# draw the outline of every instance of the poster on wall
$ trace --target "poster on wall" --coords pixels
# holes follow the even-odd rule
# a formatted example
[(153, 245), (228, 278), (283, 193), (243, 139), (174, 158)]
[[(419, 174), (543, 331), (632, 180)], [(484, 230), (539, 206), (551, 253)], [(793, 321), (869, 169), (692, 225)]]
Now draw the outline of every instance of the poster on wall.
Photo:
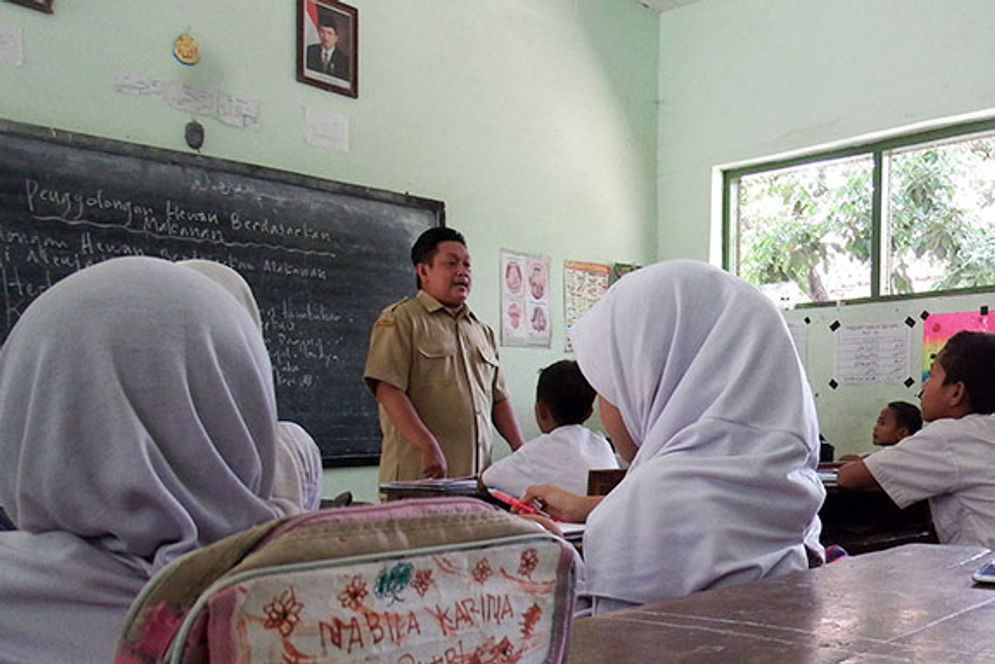
[(549, 308), (549, 257), (501, 250), (500, 255), (501, 277), (501, 307), (502, 311), (501, 342), (503, 346), (522, 346), (551, 347), (551, 322)]
[[(567, 329), (599, 300), (608, 289), (611, 273), (611, 266), (599, 263), (571, 260), (565, 260), (564, 265), (564, 295), (565, 317)], [(565, 350), (570, 353), (572, 349), (568, 334), (565, 344)]]
[(931, 314), (924, 319), (923, 330), (923, 337), (922, 380), (927, 379), (932, 360), (951, 336), (960, 330), (995, 332), (995, 318), (989, 315), (986, 308), (979, 311)]
[(903, 322), (859, 325), (844, 325), (835, 330), (835, 381), (843, 385), (879, 383), (893, 383), (900, 384), (908, 377), (910, 358), (910, 328)]

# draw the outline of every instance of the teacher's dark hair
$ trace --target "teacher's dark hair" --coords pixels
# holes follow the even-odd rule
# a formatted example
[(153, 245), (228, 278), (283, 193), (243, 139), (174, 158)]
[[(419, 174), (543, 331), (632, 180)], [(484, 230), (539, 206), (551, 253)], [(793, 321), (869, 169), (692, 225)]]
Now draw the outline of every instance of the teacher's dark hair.
[[(427, 230), (420, 235), (413, 245), (410, 253), (412, 264), (416, 266), (421, 263), (431, 264), (438, 250), (438, 244), (447, 241), (454, 241), (466, 246), (465, 240), (462, 234), (452, 228), (444, 227), (434, 227)], [(416, 276), (416, 287), (421, 288), (420, 278)]]

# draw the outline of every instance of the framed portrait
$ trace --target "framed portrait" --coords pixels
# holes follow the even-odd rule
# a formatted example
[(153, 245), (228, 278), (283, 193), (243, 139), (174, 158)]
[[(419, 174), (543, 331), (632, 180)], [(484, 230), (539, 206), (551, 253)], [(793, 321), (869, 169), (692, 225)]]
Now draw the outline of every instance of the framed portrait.
[(298, 0), (298, 30), (297, 79), (301, 82), (355, 98), (358, 97), (358, 12), (356, 8), (334, 0)]
[(53, 0), (6, 0), (9, 2), (31, 8), (43, 12), (51, 14), (53, 13)]

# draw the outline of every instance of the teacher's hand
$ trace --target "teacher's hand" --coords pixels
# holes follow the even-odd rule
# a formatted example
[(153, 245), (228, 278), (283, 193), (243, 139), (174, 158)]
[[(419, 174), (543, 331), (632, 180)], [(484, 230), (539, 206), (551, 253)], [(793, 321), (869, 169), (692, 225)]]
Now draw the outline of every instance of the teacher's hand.
[(436, 479), (446, 477), (448, 469), (445, 457), (438, 445), (435, 444), (430, 447), (422, 448), (421, 455), (422, 477)]

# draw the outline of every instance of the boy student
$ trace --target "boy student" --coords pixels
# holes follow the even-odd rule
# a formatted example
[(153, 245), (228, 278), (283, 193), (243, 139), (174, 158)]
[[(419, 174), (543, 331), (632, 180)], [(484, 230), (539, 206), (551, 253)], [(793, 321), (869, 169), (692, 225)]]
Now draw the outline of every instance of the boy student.
[(879, 485), (901, 508), (928, 497), (934, 526), (941, 543), (982, 545), (995, 548), (995, 416), (995, 333), (961, 331), (952, 336), (931, 364), (930, 373), (920, 394), (922, 417), (928, 424), (919, 432), (864, 459), (843, 466), (838, 472), (838, 484), (846, 489)]
[(522, 436), (506, 391), (493, 331), (473, 314), (466, 303), (472, 285), (470, 258), (463, 235), (450, 227), (432, 227), (420, 235), (410, 250), (419, 290), (414, 297), (408, 297), (385, 308), (372, 328), (364, 375), (365, 382), (379, 404), (379, 416), (383, 437), (379, 471), (379, 482), (474, 475), (490, 463), (492, 423), (513, 451), (522, 445)]
[(610, 444), (602, 435), (584, 427), (583, 423), (591, 416), (595, 391), (584, 377), (575, 361), (561, 360), (548, 366), (541, 371), (538, 379), (534, 411), (537, 424), (542, 434), (528, 442), (516, 451), (492, 464), (482, 473), (481, 480), (487, 487), (499, 489), (515, 496), (521, 496), (529, 486), (537, 484), (555, 484), (579, 494), (586, 494), (589, 469), (618, 468), (618, 463)]
[[(885, 447), (893, 445), (905, 438), (918, 432), (922, 427), (922, 416), (918, 407), (913, 404), (903, 401), (894, 401), (887, 404), (880, 412), (872, 431), (872, 442), (874, 446)], [(840, 462), (852, 461), (864, 458), (869, 455), (846, 454), (840, 457)]]

